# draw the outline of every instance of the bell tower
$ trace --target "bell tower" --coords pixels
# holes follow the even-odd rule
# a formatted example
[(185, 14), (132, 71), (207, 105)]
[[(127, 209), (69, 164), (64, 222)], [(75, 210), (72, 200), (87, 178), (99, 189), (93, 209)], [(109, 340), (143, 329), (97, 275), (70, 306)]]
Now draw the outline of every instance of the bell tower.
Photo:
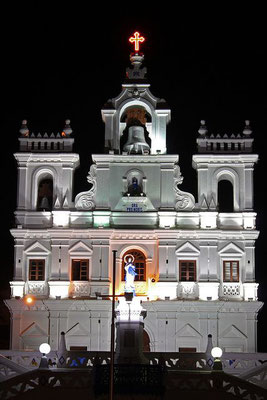
[(125, 153), (130, 154), (166, 154), (166, 129), (167, 125), (170, 121), (170, 110), (165, 101), (152, 95), (150, 91), (150, 84), (145, 80), (146, 68), (142, 66), (144, 59), (144, 55), (139, 52), (140, 42), (145, 41), (141, 39), (137, 46), (135, 38), (139, 36), (137, 31), (129, 41), (135, 44), (135, 52), (130, 55), (131, 67), (126, 69), (126, 78), (122, 86), (122, 92), (115, 98), (109, 100), (102, 109), (102, 118), (105, 124), (105, 148), (106, 152), (113, 152), (117, 154)]

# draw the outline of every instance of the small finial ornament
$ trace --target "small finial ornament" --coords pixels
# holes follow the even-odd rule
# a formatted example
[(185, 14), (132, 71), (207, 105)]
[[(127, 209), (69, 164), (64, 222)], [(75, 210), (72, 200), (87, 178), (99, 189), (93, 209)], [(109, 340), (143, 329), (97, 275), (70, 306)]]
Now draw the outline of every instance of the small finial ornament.
[(132, 37), (129, 38), (129, 42), (134, 43), (134, 48), (135, 52), (131, 53), (130, 56), (130, 60), (133, 67), (134, 68), (127, 68), (126, 71), (126, 75), (128, 79), (135, 80), (144, 79), (147, 71), (145, 67), (141, 67), (144, 59), (144, 55), (141, 53), (139, 53), (140, 47), (140, 43), (144, 43), (145, 39), (142, 35), (141, 37), (139, 32), (135, 32)]
[(21, 135), (21, 136), (26, 137), (30, 136), (29, 135), (29, 130), (27, 126), (27, 120), (23, 120), (22, 123), (21, 127), (19, 131)]
[(243, 132), (243, 133), (245, 136), (249, 136), (253, 133), (252, 132), (250, 125), (250, 121), (248, 120), (245, 121), (245, 126)]
[(69, 137), (72, 133), (73, 131), (70, 125), (70, 121), (71, 120), (67, 119), (65, 121), (65, 126), (62, 132), (62, 136), (65, 137)]
[(205, 120), (201, 120), (200, 123), (200, 127), (198, 131), (198, 132), (201, 136), (205, 136), (208, 132), (206, 125), (206, 124)]

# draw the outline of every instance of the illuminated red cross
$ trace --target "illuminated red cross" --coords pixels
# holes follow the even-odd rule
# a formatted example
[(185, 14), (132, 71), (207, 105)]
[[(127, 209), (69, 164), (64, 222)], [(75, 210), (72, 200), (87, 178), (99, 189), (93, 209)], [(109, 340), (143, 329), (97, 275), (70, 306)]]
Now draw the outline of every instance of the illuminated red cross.
[(130, 37), (129, 40), (132, 44), (133, 42), (135, 46), (135, 51), (138, 52), (139, 50), (139, 42), (141, 42), (141, 43), (145, 41), (145, 38), (141, 36), (141, 38), (139, 32), (135, 32), (133, 36), (134, 37)]

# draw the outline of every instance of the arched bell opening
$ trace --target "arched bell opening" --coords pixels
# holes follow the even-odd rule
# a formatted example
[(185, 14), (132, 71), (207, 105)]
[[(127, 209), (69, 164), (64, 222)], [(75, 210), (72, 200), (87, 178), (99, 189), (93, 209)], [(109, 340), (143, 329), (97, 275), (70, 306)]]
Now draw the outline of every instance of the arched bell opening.
[(151, 146), (151, 140), (146, 125), (147, 123), (151, 123), (151, 117), (143, 107), (138, 106), (134, 106), (126, 109), (121, 118), (120, 122), (126, 124), (126, 126), (122, 133), (120, 140), (120, 152), (126, 152), (130, 154), (149, 154)]
[(37, 210), (42, 211), (51, 211), (53, 206), (53, 181), (52, 177), (48, 176), (47, 177), (43, 177), (40, 181), (38, 185), (37, 209)]
[(225, 213), (230, 212), (234, 212), (234, 194), (233, 185), (229, 180), (223, 179), (218, 182), (218, 211), (221, 212)]

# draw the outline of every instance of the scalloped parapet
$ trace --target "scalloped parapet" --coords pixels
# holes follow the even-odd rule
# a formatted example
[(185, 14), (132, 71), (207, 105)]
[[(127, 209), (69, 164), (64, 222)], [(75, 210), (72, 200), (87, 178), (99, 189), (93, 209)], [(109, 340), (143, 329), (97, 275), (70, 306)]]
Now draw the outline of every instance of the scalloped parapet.
[(245, 126), (243, 130), (242, 134), (222, 134), (224, 135), (217, 134), (216, 136), (213, 134), (208, 135), (208, 130), (206, 126), (206, 122), (201, 119), (199, 131), (198, 129), (199, 136), (196, 141), (199, 153), (251, 153), (253, 149), (253, 143), (254, 139), (250, 137), (252, 133), (250, 126), (250, 123), (247, 119), (245, 122)]
[(51, 153), (62, 152), (72, 152), (73, 148), (74, 140), (71, 136), (73, 132), (70, 125), (70, 120), (66, 120), (64, 128), (62, 132), (57, 134), (51, 133), (49, 136), (47, 133), (41, 134), (42, 133), (35, 134), (28, 129), (26, 120), (22, 120), (22, 125), (19, 131), (20, 135), (19, 139), (20, 147), (20, 151), (25, 152), (40, 152), (42, 153), (47, 152)]

